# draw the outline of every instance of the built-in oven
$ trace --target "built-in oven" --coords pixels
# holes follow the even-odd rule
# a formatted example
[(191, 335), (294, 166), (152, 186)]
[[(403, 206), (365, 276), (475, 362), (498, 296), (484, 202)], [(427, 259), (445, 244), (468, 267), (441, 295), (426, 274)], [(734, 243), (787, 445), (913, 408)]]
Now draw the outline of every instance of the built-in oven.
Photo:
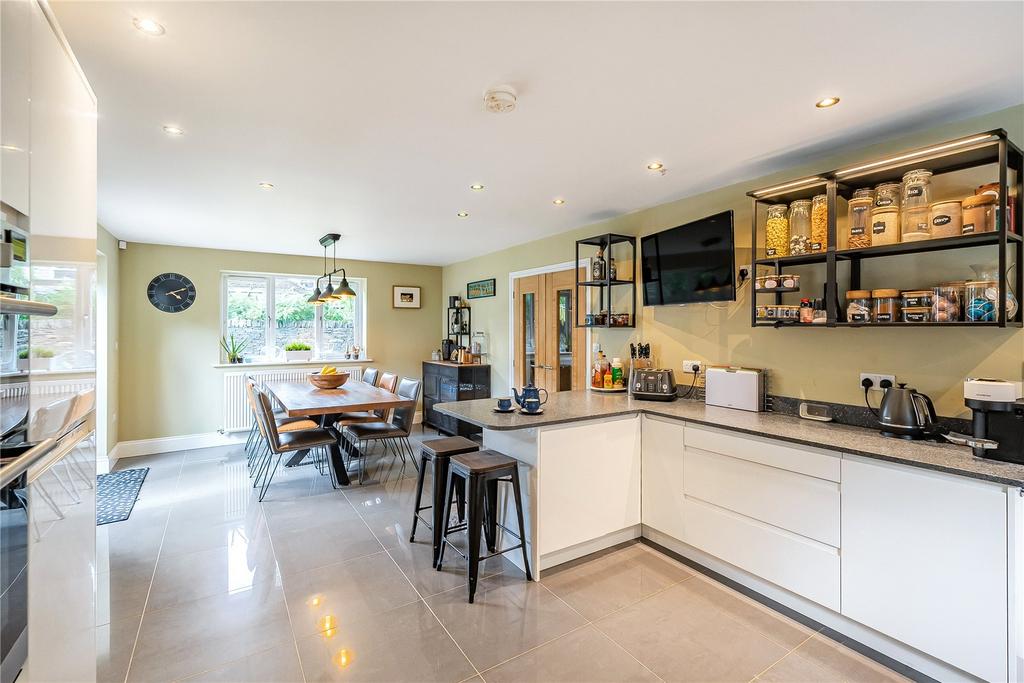
[[(23, 472), (0, 488), (0, 666), (0, 683), (13, 683), (27, 657), (28, 625), (28, 564), (29, 540), (27, 498), (27, 472)], [(0, 462), (0, 468), (11, 463)]]

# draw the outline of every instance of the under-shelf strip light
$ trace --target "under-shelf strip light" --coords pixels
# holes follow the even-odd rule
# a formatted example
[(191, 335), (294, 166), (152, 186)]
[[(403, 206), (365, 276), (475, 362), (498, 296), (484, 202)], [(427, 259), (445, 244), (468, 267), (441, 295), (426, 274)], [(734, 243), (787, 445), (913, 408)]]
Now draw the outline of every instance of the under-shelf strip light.
[(987, 140), (996, 140), (995, 136), (988, 134), (984, 134), (908, 153), (892, 157), (882, 160), (842, 170), (836, 172), (836, 177), (847, 176), (854, 173), (911, 159)]
[(753, 194), (758, 197), (769, 195), (781, 190), (807, 186), (812, 186), (824, 182), (825, 179), (819, 176), (799, 180), (776, 186), (755, 191)]

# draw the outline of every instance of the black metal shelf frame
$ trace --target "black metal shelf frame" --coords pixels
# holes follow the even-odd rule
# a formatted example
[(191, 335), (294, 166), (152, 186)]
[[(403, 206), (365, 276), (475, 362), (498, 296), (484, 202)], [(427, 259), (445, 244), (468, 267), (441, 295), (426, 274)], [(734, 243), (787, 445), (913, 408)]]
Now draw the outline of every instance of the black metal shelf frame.
[[(771, 268), (780, 276), (786, 267), (822, 264), (826, 267), (825, 292), (827, 319), (825, 325), (778, 324), (774, 321), (758, 320), (756, 316), (757, 296), (751, 296), (751, 327), (866, 327), (1023, 327), (1024, 316), (1024, 250), (1021, 203), (1024, 198), (1024, 153), (1008, 139), (1005, 130), (997, 129), (898, 154), (846, 168), (826, 172), (747, 193), (752, 200), (751, 242), (755, 277), (759, 268)], [(837, 266), (839, 262), (850, 262), (849, 289), (861, 289), (861, 260), (866, 259), (978, 247), (995, 245), (998, 249), (998, 312), (996, 322), (913, 323), (851, 324), (842, 320), (838, 297)], [(837, 251), (837, 197), (849, 198), (856, 187), (872, 187), (882, 182), (900, 180), (907, 171), (926, 166), (936, 175), (992, 164), (998, 164), (999, 200), (997, 207), (1000, 223), (996, 231), (914, 242)], [(787, 203), (823, 193), (828, 197), (828, 246), (825, 252), (793, 256), (758, 258), (758, 218), (760, 205)], [(1018, 297), (1018, 310), (1013, 320), (1007, 320), (1006, 295), (1008, 288)], [(1010, 197), (1016, 202), (1014, 226), (1007, 225)], [(1010, 168), (1016, 172), (1015, 193), (1010, 194), (1008, 185)], [(754, 294), (775, 294), (775, 304), (782, 304), (782, 292), (762, 291)], [(1013, 258), (1013, 287), (1007, 275), (1011, 251)]]
[[(581, 260), (581, 247), (596, 247), (604, 251), (606, 258), (605, 278), (601, 280), (580, 279), (579, 267), (575, 268), (575, 327), (621, 329), (635, 328), (636, 322), (637, 237), (612, 233), (608, 233), (575, 241), (575, 264), (579, 264)], [(612, 325), (611, 294), (614, 287), (629, 287), (630, 316), (628, 325)], [(612, 247), (618, 245), (630, 245), (630, 261), (632, 265), (632, 279), (617, 278), (613, 280), (610, 276), (610, 260), (612, 256)], [(587, 324), (579, 320), (589, 309), (589, 297), (580, 295), (592, 288), (598, 288), (599, 311), (604, 309), (607, 293), (608, 315), (604, 324)], [(620, 258), (616, 275), (622, 275)], [(586, 278), (593, 274), (587, 271)]]

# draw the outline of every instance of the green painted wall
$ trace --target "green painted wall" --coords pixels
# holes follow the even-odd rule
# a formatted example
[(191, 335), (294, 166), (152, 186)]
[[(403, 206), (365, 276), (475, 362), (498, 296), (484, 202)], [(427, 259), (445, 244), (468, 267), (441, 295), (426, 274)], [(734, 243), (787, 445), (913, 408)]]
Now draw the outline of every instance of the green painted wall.
[(119, 402), (119, 350), (120, 300), (120, 251), (117, 246), (117, 239), (101, 226), (98, 226), (96, 248), (105, 258), (106, 276), (107, 316), (107, 416), (108, 434), (107, 439), (108, 447), (112, 448), (118, 441), (118, 424), (120, 419)]
[[(120, 258), (120, 414), (118, 435), (122, 441), (215, 432), (222, 424), (222, 370), (214, 367), (219, 361), (221, 271), (243, 271), (319, 275), (324, 265), (321, 258), (250, 252), (214, 250), (131, 243)], [(375, 366), (415, 378), (421, 376), (421, 363), (439, 343), (437, 320), (442, 314), (441, 267), (346, 260), (338, 260), (349, 276), (367, 278), (367, 351)], [(158, 311), (147, 301), (146, 288), (153, 276), (163, 272), (179, 272), (191, 278), (198, 290), (197, 302), (184, 313), (169, 314)], [(392, 309), (392, 284), (422, 286), (422, 309)]]
[[(706, 305), (638, 308), (638, 329), (594, 332), (607, 354), (628, 357), (628, 342), (639, 339), (652, 344), (655, 360), (664, 367), (680, 368), (684, 357), (770, 369), (770, 390), (776, 394), (856, 404), (864, 400), (858, 383), (860, 371), (891, 372), (933, 397), (942, 415), (965, 415), (961, 381), (969, 374), (1020, 380), (1024, 371), (1024, 331), (964, 328), (787, 330), (751, 329), (749, 319), (749, 286), (734, 304), (720, 310)], [(472, 301), (474, 329), (487, 333), (494, 391), (510, 386), (508, 359), (509, 273), (573, 260), (575, 239), (608, 232), (645, 235), (728, 209), (736, 211), (737, 264), (750, 264), (750, 200), (744, 195), (747, 191), (902, 150), (1002, 127), (1018, 145), (1024, 144), (1024, 105), (972, 119), (917, 131), (878, 144), (837, 151), (811, 159), (779, 173), (749, 180), (444, 267), (444, 295), (463, 294), (469, 281), (496, 277), (497, 297)], [(863, 280), (866, 286), (912, 288), (971, 276), (968, 264), (993, 258), (995, 250), (983, 248), (962, 252), (877, 260), (864, 269)]]

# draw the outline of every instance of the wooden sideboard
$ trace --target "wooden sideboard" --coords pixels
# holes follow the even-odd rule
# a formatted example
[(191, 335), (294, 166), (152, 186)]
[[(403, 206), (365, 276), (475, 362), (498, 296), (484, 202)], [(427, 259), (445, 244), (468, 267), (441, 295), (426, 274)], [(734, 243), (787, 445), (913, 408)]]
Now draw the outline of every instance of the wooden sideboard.
[(467, 436), (480, 433), (481, 428), (440, 413), (434, 410), (433, 406), (438, 403), (486, 398), (491, 397), (490, 382), (490, 364), (459, 364), (442, 361), (424, 361), (422, 365), (423, 383), (423, 424), (445, 434)]

